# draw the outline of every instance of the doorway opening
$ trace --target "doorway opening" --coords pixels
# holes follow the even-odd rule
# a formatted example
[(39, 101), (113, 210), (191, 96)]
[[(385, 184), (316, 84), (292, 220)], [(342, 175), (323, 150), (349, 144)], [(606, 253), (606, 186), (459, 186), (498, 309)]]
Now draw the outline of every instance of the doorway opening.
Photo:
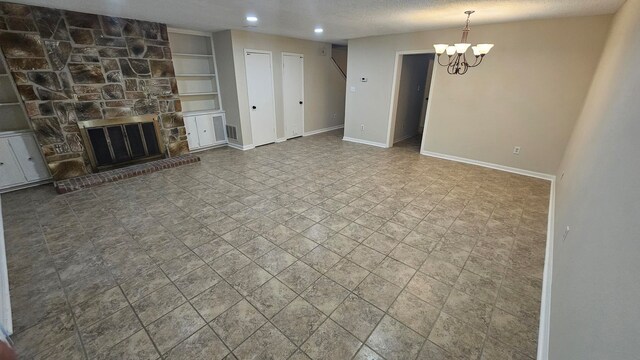
[(431, 52), (398, 52), (396, 56), (395, 77), (391, 108), (389, 129), (387, 143), (388, 147), (396, 146), (410, 148), (420, 152), (429, 105), (429, 96), (432, 90), (431, 85), (433, 76), (435, 55)]

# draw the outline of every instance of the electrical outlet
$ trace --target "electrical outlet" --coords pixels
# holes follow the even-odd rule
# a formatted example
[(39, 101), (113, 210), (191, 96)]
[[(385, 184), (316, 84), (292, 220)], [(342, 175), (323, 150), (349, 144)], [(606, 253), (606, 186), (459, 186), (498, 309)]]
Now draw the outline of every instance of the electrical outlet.
[(563, 241), (566, 240), (567, 237), (571, 229), (570, 226), (567, 226), (563, 236)]
[(332, 117), (333, 119), (337, 119), (337, 113), (333, 113)]
[(361, 132), (364, 132), (364, 124), (361, 124)]
[(517, 155), (521, 154), (520, 153), (521, 148), (519, 146), (515, 146), (513, 149), (513, 154)]

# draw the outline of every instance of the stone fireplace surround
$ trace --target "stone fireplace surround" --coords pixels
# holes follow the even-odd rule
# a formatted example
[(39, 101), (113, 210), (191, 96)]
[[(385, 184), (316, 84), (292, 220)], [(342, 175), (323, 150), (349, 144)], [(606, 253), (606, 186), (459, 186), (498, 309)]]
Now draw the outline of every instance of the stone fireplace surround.
[(46, 161), (55, 181), (88, 174), (92, 171), (87, 153), (81, 138), (78, 122), (150, 114), (159, 114), (161, 133), (165, 147), (165, 156), (172, 157), (189, 153), (167, 32), (165, 24), (0, 2), (0, 45), (23, 102)]

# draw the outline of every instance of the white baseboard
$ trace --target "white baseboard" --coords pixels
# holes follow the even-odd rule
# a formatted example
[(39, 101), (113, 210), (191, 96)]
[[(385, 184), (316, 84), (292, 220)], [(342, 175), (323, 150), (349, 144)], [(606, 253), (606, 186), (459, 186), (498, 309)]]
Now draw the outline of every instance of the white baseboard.
[(230, 141), (227, 145), (232, 148), (244, 151), (252, 149), (256, 148), (255, 147), (253, 144), (243, 145), (232, 143)]
[(213, 149), (222, 147), (228, 145), (228, 142), (224, 141), (210, 146), (192, 149), (190, 149), (190, 153), (195, 153)]
[(354, 138), (348, 137), (343, 137), (343, 141), (345, 141), (362, 144), (379, 147), (384, 148), (388, 148), (386, 144), (384, 143), (375, 142), (371, 141)]
[(555, 175), (531, 171), (523, 169), (515, 168), (502, 165), (475, 160), (444, 154), (422, 150), (421, 153), (423, 155), (433, 157), (480, 166), (498, 170), (504, 171), (521, 175), (533, 177), (551, 181), (555, 180)]
[(309, 136), (318, 134), (339, 129), (344, 128), (344, 124), (339, 125), (321, 129), (313, 130), (312, 131), (304, 132), (303, 136)]
[(537, 359), (542, 360), (548, 360), (549, 356), (549, 350), (551, 306), (552, 273), (553, 261), (554, 237), (555, 202), (556, 192), (556, 181), (552, 180), (551, 185), (548, 218), (547, 237), (545, 255), (541, 301), (540, 318), (539, 326), (538, 343)]
[(4, 239), (1, 198), (0, 199), (0, 323), (2, 326), (9, 334), (13, 334), (12, 323), (12, 318), (9, 291), (8, 275), (5, 244)]
[(283, 142), (287, 140), (287, 138), (279, 138), (274, 142), (278, 143)]

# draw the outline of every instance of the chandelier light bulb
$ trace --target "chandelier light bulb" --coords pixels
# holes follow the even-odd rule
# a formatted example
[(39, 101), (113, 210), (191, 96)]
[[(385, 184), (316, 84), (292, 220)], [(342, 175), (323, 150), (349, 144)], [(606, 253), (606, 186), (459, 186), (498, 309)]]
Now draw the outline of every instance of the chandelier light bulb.
[(435, 44), (434, 46), (436, 54), (438, 54), (439, 55), (444, 53), (448, 47), (450, 45), (446, 44)]
[(454, 45), (458, 54), (462, 54), (466, 52), (467, 50), (471, 45), (472, 44), (464, 43), (459, 43)]
[(456, 52), (456, 47), (454, 46), (448, 46), (446, 50), (447, 55), (451, 56), (455, 54)]
[(494, 45), (495, 44), (478, 44), (477, 47), (479, 48), (481, 56), (482, 55), (488, 54), (491, 49)]
[(480, 50), (478, 47), (479, 46), (473, 46), (472, 49), (473, 53), (475, 56), (479, 56), (481, 55)]

